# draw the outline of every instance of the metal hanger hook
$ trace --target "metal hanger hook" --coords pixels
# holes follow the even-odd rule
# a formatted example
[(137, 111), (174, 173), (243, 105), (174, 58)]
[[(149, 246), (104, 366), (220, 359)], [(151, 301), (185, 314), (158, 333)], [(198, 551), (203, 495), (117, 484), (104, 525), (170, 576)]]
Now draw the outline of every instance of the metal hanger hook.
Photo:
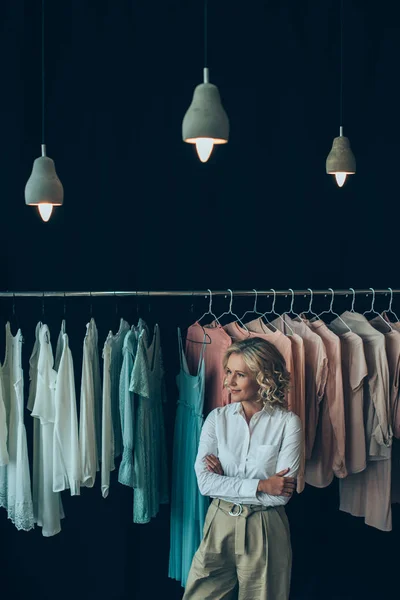
[(370, 311), (373, 312), (375, 312), (374, 308), (375, 300), (375, 290), (373, 288), (369, 288), (372, 292), (372, 300), (371, 307)]
[(354, 312), (354, 308), (356, 296), (355, 290), (353, 288), (349, 288), (350, 291), (352, 291), (353, 295), (352, 303), (351, 308), (351, 312)]
[(255, 313), (257, 313), (257, 304), (258, 294), (256, 289), (253, 289), (253, 290), (255, 293), (255, 299), (253, 311)]
[(211, 315), (212, 311), (212, 293), (210, 289), (206, 290), (209, 292), (209, 312)]
[(307, 289), (310, 293), (310, 300), (308, 310), (308, 312), (312, 313), (313, 294), (313, 292), (311, 288), (307, 288)]
[(63, 306), (64, 318), (66, 315), (66, 293), (64, 290), (64, 308)]
[(329, 311), (332, 312), (333, 312), (333, 306), (335, 295), (334, 290), (332, 288), (328, 288), (329, 292), (330, 290), (332, 295), (331, 297), (331, 301)]
[(292, 296), (290, 308), (290, 312), (292, 313), (294, 312), (293, 308), (294, 310), (294, 300), (295, 296), (294, 291), (293, 289), (289, 288), (290, 293), (291, 291)]
[(44, 300), (45, 296), (45, 292), (43, 292), (42, 297), (42, 314), (44, 318), (45, 313)]
[(227, 312), (232, 313), (233, 296), (233, 293), (231, 289), (226, 290), (230, 292), (230, 298), (229, 311)]
[(390, 301), (388, 311), (391, 312), (392, 308), (393, 296), (393, 292), (392, 288), (389, 287), (388, 289), (390, 292)]
[(16, 313), (15, 302), (15, 294), (13, 291), (13, 304), (12, 309), (13, 315), (15, 318)]
[(275, 310), (276, 295), (276, 291), (272, 288), (270, 288), (274, 295), (272, 307), (272, 311), (270, 312), (274, 312)]

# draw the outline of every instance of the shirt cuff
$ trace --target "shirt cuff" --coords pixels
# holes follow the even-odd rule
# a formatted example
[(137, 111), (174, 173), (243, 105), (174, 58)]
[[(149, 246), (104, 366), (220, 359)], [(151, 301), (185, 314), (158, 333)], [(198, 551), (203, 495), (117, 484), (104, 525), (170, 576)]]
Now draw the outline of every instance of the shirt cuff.
[(255, 501), (256, 499), (257, 501), (257, 490), (260, 479), (245, 479), (242, 484), (240, 490), (242, 498), (243, 497), (253, 497)]

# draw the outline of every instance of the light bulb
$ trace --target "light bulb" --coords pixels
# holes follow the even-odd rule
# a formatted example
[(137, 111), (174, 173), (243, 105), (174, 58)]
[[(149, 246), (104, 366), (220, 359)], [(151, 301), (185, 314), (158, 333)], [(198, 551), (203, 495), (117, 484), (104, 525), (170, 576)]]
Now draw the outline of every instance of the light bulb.
[(335, 175), (336, 181), (339, 187), (341, 187), (344, 185), (347, 175), (347, 173), (341, 172), (336, 172)]
[(210, 156), (213, 149), (214, 143), (213, 139), (209, 138), (196, 138), (196, 148), (199, 158), (203, 163), (207, 162)]
[(44, 222), (48, 222), (51, 216), (53, 209), (53, 205), (49, 203), (42, 203), (38, 205), (38, 209), (41, 217)]

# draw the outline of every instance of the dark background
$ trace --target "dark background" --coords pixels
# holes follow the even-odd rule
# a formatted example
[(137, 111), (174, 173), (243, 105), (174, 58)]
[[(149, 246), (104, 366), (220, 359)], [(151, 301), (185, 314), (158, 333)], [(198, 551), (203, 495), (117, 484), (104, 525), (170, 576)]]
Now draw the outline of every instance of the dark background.
[[(0, 290), (226, 289), (398, 287), (398, 183), (400, 7), (396, 1), (344, 0), (344, 129), (357, 159), (357, 171), (340, 190), (325, 172), (325, 159), (339, 130), (339, 0), (209, 1), (209, 53), (210, 81), (217, 84), (232, 127), (228, 145), (215, 148), (208, 163), (200, 164), (193, 147), (181, 142), (181, 123), (195, 87), (203, 78), (203, 2), (194, 0), (139, 2), (120, 0), (46, 0), (46, 144), (65, 189), (64, 207), (56, 209), (49, 223), (43, 223), (35, 209), (24, 206), (24, 187), (41, 144), (41, 0), (3, 0), (0, 9), (1, 112), (2, 126), (0, 221)], [(102, 500), (98, 480), (94, 490), (83, 489), (80, 499), (63, 496), (66, 514), (61, 535), (45, 540), (39, 530), (18, 533), (0, 510), (0, 563), (2, 596), (17, 599), (33, 595), (42, 598), (114, 600), (181, 597), (180, 585), (168, 579), (169, 509), (163, 506), (158, 518), (147, 526), (132, 525), (132, 491), (118, 484), (114, 473), (109, 499)], [(293, 598), (360, 599), (396, 594), (398, 572), (399, 512), (395, 506), (393, 533), (382, 533), (339, 511), (336, 481), (326, 490), (307, 489), (288, 506), (294, 550)], [(151, 299), (150, 314), (147, 300), (95, 298), (92, 304), (102, 344), (109, 329), (116, 330), (120, 315), (132, 322), (140, 315), (161, 325), (169, 395), (166, 416), (170, 467), (176, 393), (174, 378), (178, 368), (176, 326), (186, 327), (207, 309), (206, 299), (196, 299), (190, 313), (191, 299)], [(67, 327), (75, 360), (77, 387), (80, 383), (81, 347), (90, 310), (88, 298), (66, 300)], [(41, 299), (17, 299), (13, 328), (20, 323), (24, 334), (24, 368), (32, 350), (35, 324), (42, 316)], [(63, 299), (46, 299), (44, 312), (55, 344), (64, 310)], [(12, 301), (0, 299), (1, 324), (12, 315)], [(240, 314), (251, 308), (252, 300), (237, 299), (233, 309)], [(336, 311), (350, 307), (351, 297), (335, 301)], [(359, 298), (355, 309), (366, 310), (371, 298)], [(216, 300), (217, 315), (227, 309), (227, 299)], [(277, 300), (277, 309), (287, 310), (290, 298)], [(32, 423), (26, 412), (28, 439), (31, 450)], [(328, 299), (317, 298), (315, 308), (328, 308)], [(258, 307), (267, 311), (271, 302), (263, 297)], [(387, 306), (388, 298), (377, 298), (377, 309)], [(295, 306), (303, 309), (308, 302), (300, 297)]]

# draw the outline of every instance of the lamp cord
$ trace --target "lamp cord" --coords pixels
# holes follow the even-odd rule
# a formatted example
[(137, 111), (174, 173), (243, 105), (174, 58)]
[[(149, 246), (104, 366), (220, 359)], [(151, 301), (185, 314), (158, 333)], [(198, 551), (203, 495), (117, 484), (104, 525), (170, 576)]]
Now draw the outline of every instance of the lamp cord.
[(45, 29), (45, 0), (42, 0), (42, 28), (41, 59), (42, 81), (42, 144), (45, 144), (45, 62), (44, 53), (45, 37), (44, 33)]
[(343, 126), (343, 0), (340, 0), (340, 125)]
[(207, 0), (204, 0), (204, 67), (208, 66), (208, 34), (208, 4)]

